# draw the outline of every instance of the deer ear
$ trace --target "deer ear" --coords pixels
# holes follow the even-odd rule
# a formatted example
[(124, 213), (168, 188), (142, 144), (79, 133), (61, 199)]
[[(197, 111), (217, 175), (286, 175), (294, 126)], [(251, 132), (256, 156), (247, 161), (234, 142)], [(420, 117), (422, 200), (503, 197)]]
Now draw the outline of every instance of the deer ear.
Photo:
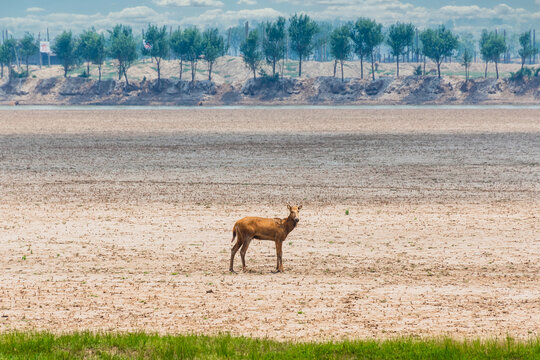
[(298, 210), (301, 210), (302, 209), (302, 205), (299, 205), (298, 208)]
[(291, 206), (288, 204), (287, 203), (287, 207), (289, 211), (291, 210)]

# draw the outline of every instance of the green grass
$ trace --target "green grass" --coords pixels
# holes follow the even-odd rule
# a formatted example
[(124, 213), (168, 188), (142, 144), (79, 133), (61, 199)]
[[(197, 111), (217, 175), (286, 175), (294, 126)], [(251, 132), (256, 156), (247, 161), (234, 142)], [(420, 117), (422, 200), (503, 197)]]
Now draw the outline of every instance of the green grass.
[(449, 339), (420, 339), (406, 338), (383, 341), (370, 340), (316, 343), (291, 343), (231, 336), (227, 335), (209, 336), (194, 335), (168, 336), (151, 335), (142, 333), (121, 334), (111, 333), (93, 333), (87, 332), (64, 335), (55, 335), (43, 332), (36, 333), (15, 332), (0, 334), (0, 359), (7, 359), (144, 359), (325, 359), (507, 359), (540, 359), (540, 339), (518, 342), (511, 339), (484, 341), (475, 340), (462, 342)]

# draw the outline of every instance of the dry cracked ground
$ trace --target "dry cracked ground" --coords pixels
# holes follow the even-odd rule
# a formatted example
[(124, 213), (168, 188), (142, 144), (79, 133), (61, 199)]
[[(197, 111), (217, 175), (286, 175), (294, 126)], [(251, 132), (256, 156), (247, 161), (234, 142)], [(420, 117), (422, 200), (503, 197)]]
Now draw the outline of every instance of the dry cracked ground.
[[(216, 333), (220, 332), (278, 339), (305, 340), (403, 336), (505, 337), (527, 338), (540, 335), (540, 188), (540, 120), (537, 109), (406, 109), (364, 110), (342, 109), (287, 109), (97, 110), (2, 110), (0, 118), (0, 332), (14, 329), (146, 331), (164, 333)], [(272, 274), (276, 256), (272, 241), (253, 241), (247, 254), (248, 273), (228, 274), (232, 226), (237, 219), (247, 215), (286, 217), (286, 203), (303, 204), (300, 223), (284, 243), (284, 274)], [(239, 257), (234, 266), (240, 270)]]

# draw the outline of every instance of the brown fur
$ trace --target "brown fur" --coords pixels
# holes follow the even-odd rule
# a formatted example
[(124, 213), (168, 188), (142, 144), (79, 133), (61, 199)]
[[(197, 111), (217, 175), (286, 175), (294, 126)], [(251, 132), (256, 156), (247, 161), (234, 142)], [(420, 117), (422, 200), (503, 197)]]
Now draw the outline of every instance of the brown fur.
[(282, 245), (288, 235), (296, 226), (299, 220), (298, 214), (303, 205), (295, 206), (286, 205), (290, 213), (286, 219), (274, 218), (246, 217), (236, 222), (233, 228), (233, 233), (232, 242), (237, 236), (237, 241), (231, 250), (230, 271), (234, 272), (233, 267), (234, 257), (240, 248), (243, 270), (246, 271), (245, 259), (245, 255), (252, 239), (265, 240), (270, 240), (275, 242), (277, 258), (277, 263), (276, 272), (283, 272), (282, 257)]

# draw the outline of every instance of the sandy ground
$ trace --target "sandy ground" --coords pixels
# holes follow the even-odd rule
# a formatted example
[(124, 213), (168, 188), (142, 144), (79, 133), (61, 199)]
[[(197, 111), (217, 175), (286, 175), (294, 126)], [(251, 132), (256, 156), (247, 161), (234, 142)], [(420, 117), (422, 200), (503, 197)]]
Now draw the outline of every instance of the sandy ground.
[[(252, 73), (244, 64), (241, 57), (225, 56), (218, 59), (213, 67), (212, 80), (217, 84), (229, 83), (242, 84), (248, 79), (252, 77)], [(128, 79), (140, 81), (144, 78), (149, 79), (157, 79), (157, 65), (149, 59), (138, 61), (128, 69)], [(333, 76), (334, 61), (323, 62), (307, 61), (302, 63), (303, 77), (312, 78), (320, 76)], [(41, 79), (63, 76), (63, 68), (59, 65), (54, 65), (50, 67), (33, 65), (30, 69), (31, 76)], [(161, 66), (161, 74), (162, 78), (178, 79), (180, 70), (179, 60), (163, 60)], [(458, 62), (441, 64), (441, 74), (465, 77), (464, 67)], [(361, 66), (358, 60), (344, 62), (344, 77), (360, 78)], [(279, 71), (290, 77), (298, 77), (298, 61), (289, 60), (284, 63), (280, 63)], [(375, 77), (384, 76), (396, 76), (396, 63), (380, 63)], [(104, 65), (102, 71), (103, 78), (118, 79), (116, 66), (114, 60), (108, 60)], [(511, 73), (520, 70), (520, 64), (516, 63), (509, 64), (499, 64), (499, 72), (501, 77), (508, 77)], [(485, 62), (472, 63), (470, 70), (470, 78), (484, 77)], [(206, 62), (200, 61), (197, 66), (196, 80), (208, 80), (208, 67)], [(412, 75), (416, 67), (424, 63), (400, 63), (400, 76)], [(76, 76), (87, 69), (85, 63), (69, 72), (69, 76)], [(183, 70), (183, 79), (191, 80), (191, 71), (189, 65), (184, 63)], [(91, 79), (98, 79), (98, 69), (96, 65), (90, 65)], [(427, 72), (436, 73), (436, 64), (428, 60), (426, 67)], [(364, 63), (364, 77), (369, 78), (371, 71), (371, 62)], [(494, 63), (490, 63), (488, 67), (488, 76), (494, 78), (496, 75)], [(272, 71), (270, 66), (263, 64), (263, 69), (270, 75)], [(338, 75), (341, 76), (340, 69), (338, 65)], [(536, 64), (527, 66), (535, 68)], [(1, 82), (6, 80), (6, 76)], [(20, 69), (24, 70), (25, 66)]]
[[(540, 335), (540, 238), (539, 233), (540, 127), (538, 110), (191, 110), (0, 111), (0, 331), (16, 329), (79, 330), (143, 330), (164, 333), (230, 333), (252, 336), (299, 340), (435, 335), (527, 338)], [(232, 224), (244, 215), (287, 216), (286, 203), (303, 203), (300, 224), (284, 243), (284, 274), (270, 274), (275, 266), (275, 253), (272, 242), (253, 241), (247, 255), (248, 273), (228, 274)]]

